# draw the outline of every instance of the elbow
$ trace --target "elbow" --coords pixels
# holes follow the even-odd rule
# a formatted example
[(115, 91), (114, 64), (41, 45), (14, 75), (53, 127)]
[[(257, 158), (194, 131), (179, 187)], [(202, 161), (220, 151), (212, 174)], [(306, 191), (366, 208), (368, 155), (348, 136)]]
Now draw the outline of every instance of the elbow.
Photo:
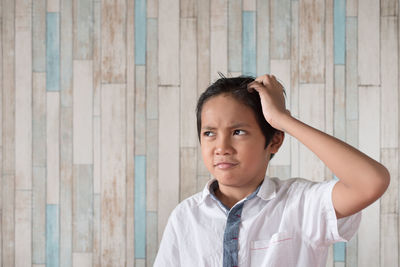
[(382, 164), (381, 167), (378, 173), (376, 173), (374, 181), (371, 185), (371, 189), (369, 195), (368, 193), (369, 197), (372, 201), (374, 201), (378, 199), (385, 193), (388, 188), (390, 184), (390, 174), (386, 167), (385, 168)]

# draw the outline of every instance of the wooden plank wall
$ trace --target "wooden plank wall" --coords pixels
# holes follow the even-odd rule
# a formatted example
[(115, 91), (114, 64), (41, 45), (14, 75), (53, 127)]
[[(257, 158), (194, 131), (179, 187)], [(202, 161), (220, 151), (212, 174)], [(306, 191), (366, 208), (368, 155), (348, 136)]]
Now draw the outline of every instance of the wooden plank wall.
[[(219, 71), (228, 76), (274, 73), (286, 87), (288, 106), (294, 116), (315, 127), (344, 140), (387, 166), (392, 176), (390, 187), (383, 197), (365, 210), (358, 234), (349, 243), (338, 243), (330, 248), (327, 267), (355, 266), (364, 267), (399, 266), (399, 78), (399, 5), (397, 0), (162, 0), (16, 0), (3, 0), (0, 4), (0, 114), (1, 118), (0, 137), (0, 266), (152, 266), (170, 212), (179, 202), (202, 189), (209, 178), (208, 170), (203, 165), (197, 137), (195, 110), (196, 100), (209, 84), (217, 79)], [(317, 157), (295, 139), (287, 135), (284, 145), (269, 166), (267, 174), (285, 179), (298, 176), (317, 181), (336, 179)]]

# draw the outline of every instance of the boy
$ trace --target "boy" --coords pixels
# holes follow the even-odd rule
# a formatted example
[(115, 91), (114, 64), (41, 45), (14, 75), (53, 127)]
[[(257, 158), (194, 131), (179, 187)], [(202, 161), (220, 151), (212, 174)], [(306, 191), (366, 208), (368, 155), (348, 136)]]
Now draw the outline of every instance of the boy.
[[(181, 202), (173, 211), (166, 226), (154, 266), (258, 266), (325, 266), (329, 244), (340, 241), (348, 241), (358, 229), (361, 217), (361, 211), (380, 197), (388, 187), (390, 178), (387, 169), (379, 163), (354, 148), (335, 138), (309, 126), (292, 117), (285, 107), (284, 92), (283, 88), (273, 75), (264, 75), (254, 79), (249, 77), (221, 78), (209, 87), (200, 97), (197, 106), (198, 132), (204, 163), (214, 178), (206, 186), (203, 191)], [(285, 132), (296, 138), (316, 154), (339, 179), (318, 183), (299, 178), (285, 180), (265, 177), (266, 170), (270, 159), (279, 149), (284, 139)]]

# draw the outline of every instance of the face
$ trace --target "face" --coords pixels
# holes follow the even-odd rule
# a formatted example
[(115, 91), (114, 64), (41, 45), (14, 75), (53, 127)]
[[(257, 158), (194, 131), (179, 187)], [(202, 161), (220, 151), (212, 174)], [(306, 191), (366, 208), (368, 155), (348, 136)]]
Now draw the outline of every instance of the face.
[(246, 187), (259, 184), (264, 178), (271, 153), (276, 153), (277, 149), (272, 148), (270, 143), (265, 150), (265, 138), (256, 120), (255, 114), (252, 109), (236, 100), (230, 95), (222, 94), (211, 98), (205, 102), (202, 108), (201, 119), (201, 144), (202, 156), (205, 164), (210, 173), (216, 178), (221, 185), (232, 187)]

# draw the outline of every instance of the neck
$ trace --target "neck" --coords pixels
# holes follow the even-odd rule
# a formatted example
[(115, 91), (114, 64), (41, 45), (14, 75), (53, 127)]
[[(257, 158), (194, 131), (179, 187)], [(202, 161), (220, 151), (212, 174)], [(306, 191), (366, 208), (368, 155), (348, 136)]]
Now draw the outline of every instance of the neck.
[(230, 209), (238, 202), (253, 193), (260, 184), (262, 181), (259, 182), (245, 187), (234, 187), (223, 185), (219, 183), (219, 187), (216, 191), (215, 194), (220, 201), (228, 208)]

